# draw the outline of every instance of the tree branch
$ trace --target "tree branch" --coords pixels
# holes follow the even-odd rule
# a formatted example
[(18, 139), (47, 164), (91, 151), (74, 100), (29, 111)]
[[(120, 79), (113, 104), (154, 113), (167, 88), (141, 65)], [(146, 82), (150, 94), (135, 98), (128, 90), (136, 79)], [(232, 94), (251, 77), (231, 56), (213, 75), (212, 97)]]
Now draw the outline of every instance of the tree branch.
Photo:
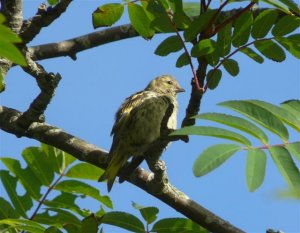
[(19, 35), (22, 39), (24, 44), (26, 44), (32, 40), (39, 33), (43, 27), (47, 27), (49, 25), (55, 20), (60, 17), (61, 14), (66, 11), (67, 8), (72, 1), (73, 0), (61, 0), (60, 2), (53, 7), (46, 7), (46, 4), (41, 4), (38, 9), (36, 15), (29, 19), (24, 21)]
[(68, 56), (75, 60), (76, 60), (76, 54), (79, 52), (96, 47), (97, 46), (112, 42), (139, 36), (139, 35), (133, 28), (129, 23), (124, 25), (118, 26), (98, 31), (74, 38), (56, 43), (53, 43), (36, 46), (29, 47), (30, 54), (31, 52), (33, 56), (33, 60), (40, 60), (57, 57), (64, 56)]
[[(0, 128), (5, 131), (12, 134), (25, 136), (56, 147), (72, 155), (78, 159), (102, 168), (106, 168), (107, 164), (106, 165), (108, 153), (105, 150), (101, 149), (78, 138), (65, 132), (62, 129), (43, 123), (34, 122), (26, 131), (17, 124), (16, 121), (21, 114), (19, 111), (5, 107), (0, 106)], [(212, 232), (225, 233), (242, 233), (243, 231), (234, 226), (229, 223), (198, 204), (192, 200), (186, 195), (170, 184), (168, 184), (168, 189), (164, 190), (164, 192), (156, 193), (150, 190), (148, 183), (150, 173), (142, 169), (137, 169), (133, 177), (130, 178), (129, 182), (133, 184), (159, 199), (195, 222)]]

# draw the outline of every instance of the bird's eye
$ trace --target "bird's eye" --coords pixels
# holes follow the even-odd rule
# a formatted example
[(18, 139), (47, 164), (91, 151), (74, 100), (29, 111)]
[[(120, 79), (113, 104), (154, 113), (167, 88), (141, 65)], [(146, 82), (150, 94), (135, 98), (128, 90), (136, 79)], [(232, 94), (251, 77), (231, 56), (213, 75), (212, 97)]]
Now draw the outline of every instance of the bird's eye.
[(167, 81), (167, 82), (170, 86), (172, 83), (172, 81)]

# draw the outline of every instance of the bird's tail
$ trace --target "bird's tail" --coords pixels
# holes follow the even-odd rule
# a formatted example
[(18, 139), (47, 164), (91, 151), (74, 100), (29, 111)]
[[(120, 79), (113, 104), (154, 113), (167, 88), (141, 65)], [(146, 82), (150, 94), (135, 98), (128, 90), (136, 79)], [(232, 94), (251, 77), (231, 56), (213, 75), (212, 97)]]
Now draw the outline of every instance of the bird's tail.
[(115, 152), (112, 156), (112, 158), (106, 170), (103, 174), (99, 179), (98, 182), (103, 181), (107, 179), (107, 187), (109, 193), (111, 190), (117, 175), (122, 166), (124, 165), (128, 158), (122, 154), (116, 153)]

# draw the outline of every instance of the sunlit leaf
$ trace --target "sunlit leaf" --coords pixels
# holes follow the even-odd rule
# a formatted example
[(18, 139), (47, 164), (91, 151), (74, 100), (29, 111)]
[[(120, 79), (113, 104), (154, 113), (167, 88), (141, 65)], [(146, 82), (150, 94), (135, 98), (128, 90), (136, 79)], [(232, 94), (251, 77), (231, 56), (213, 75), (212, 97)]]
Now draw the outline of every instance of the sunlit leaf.
[(287, 34), (292, 32), (298, 28), (299, 28), (300, 24), (300, 18), (296, 16), (291, 15), (287, 15), (283, 17), (277, 22), (272, 30), (272, 34), (275, 36), (283, 36)]
[(200, 154), (196, 160), (193, 166), (193, 172), (196, 177), (199, 177), (204, 175), (212, 171), (221, 165), (235, 153), (239, 150), (243, 149), (242, 148), (242, 147), (237, 145), (231, 144), (218, 144), (209, 147)]
[[(57, 227), (61, 227), (67, 224), (73, 224), (77, 226), (81, 226), (80, 221), (77, 217), (77, 216), (70, 212), (62, 209), (60, 208), (44, 208), (45, 212), (37, 214), (35, 217), (35, 221), (36, 221), (43, 224), (52, 225)], [(49, 213), (50, 211), (51, 213), (51, 214)]]
[(104, 173), (104, 170), (91, 164), (87, 163), (77, 163), (77, 164), (70, 168), (65, 175), (65, 176), (73, 178), (87, 179), (94, 180), (98, 180), (100, 176)]
[(300, 188), (300, 173), (291, 156), (287, 149), (283, 147), (275, 147), (275, 146), (269, 148), (270, 153), (272, 158), (278, 169), (284, 178), (285, 180), (292, 189), (299, 190)]
[(119, 227), (125, 229), (129, 231), (136, 232), (145, 232), (145, 229), (143, 224), (138, 218), (131, 214), (125, 212), (121, 212), (115, 211), (113, 212), (109, 212), (107, 213), (101, 218), (100, 223), (102, 223), (107, 224)]
[(161, 42), (156, 49), (155, 52), (156, 55), (165, 56), (173, 52), (176, 52), (182, 49), (183, 48), (183, 44), (179, 37), (177, 36), (170, 36)]
[(168, 232), (173, 233), (183, 232), (186, 233), (208, 233), (208, 231), (192, 221), (192, 220), (184, 218), (165, 218), (167, 219), (162, 219), (158, 221), (154, 224), (152, 229), (151, 232), (164, 233)]
[(238, 129), (247, 133), (255, 137), (265, 144), (269, 143), (268, 142), (268, 138), (266, 134), (261, 129), (251, 122), (245, 119), (238, 117), (230, 115), (217, 113), (205, 113), (197, 115), (196, 114), (195, 118), (208, 120), (224, 124), (225, 125)]
[(18, 229), (27, 231), (28, 232), (40, 233), (44, 233), (45, 229), (43, 226), (38, 223), (37, 222), (25, 219), (2, 219), (4, 220), (0, 220), (0, 225), (3, 224), (5, 224), (14, 227)]
[(286, 5), (289, 9), (295, 12), (299, 15), (300, 15), (299, 5), (295, 2), (292, 0), (278, 0), (281, 2)]
[(195, 44), (192, 48), (191, 52), (191, 56), (196, 57), (198, 57), (206, 55), (214, 52), (215, 50), (216, 42), (214, 40), (210, 39), (205, 39), (200, 41), (198, 42), (200, 43)]
[(265, 153), (263, 150), (257, 149), (251, 149), (249, 150), (248, 150), (246, 166), (246, 177), (248, 189), (251, 193), (252, 192), (259, 188), (263, 182), (264, 181), (266, 165), (267, 158)]
[(285, 146), (288, 151), (300, 162), (300, 142), (293, 142), (295, 143), (290, 143)]
[(183, 11), (190, 17), (196, 16), (199, 15), (200, 11), (200, 4), (196, 2), (183, 2)]
[(46, 155), (39, 147), (27, 147), (22, 151), (22, 155), (24, 159), (32, 171), (35, 175), (41, 182), (42, 184), (46, 186), (50, 186), (54, 178), (54, 171), (52, 168), (45, 159)]
[(142, 6), (132, 3), (128, 3), (128, 12), (131, 23), (134, 28), (142, 37), (147, 38), (151, 38), (155, 33), (155, 31), (151, 28), (150, 27), (151, 20), (149, 19)]
[(271, 40), (264, 40), (260, 41), (256, 41), (254, 44), (257, 50), (263, 54), (266, 57), (274, 61), (281, 62), (285, 60), (286, 58), (286, 56), (284, 50), (277, 44)]
[(218, 104), (220, 105), (234, 110), (244, 115), (254, 121), (258, 123), (272, 132), (276, 134), (285, 141), (287, 141), (289, 136), (288, 132), (286, 128), (283, 124), (274, 114), (267, 110), (250, 102), (246, 100), (241, 100), (239, 101), (228, 101), (220, 103)]
[(137, 204), (133, 202), (132, 204), (134, 208), (139, 210), (142, 216), (147, 223), (147, 224), (151, 224), (153, 222), (157, 219), (157, 215), (159, 211), (159, 209), (155, 207), (144, 207)]
[(60, 190), (64, 192), (71, 193), (81, 194), (89, 196), (99, 201), (105, 205), (110, 208), (112, 208), (112, 203), (109, 197), (107, 196), (101, 196), (98, 189), (82, 182), (81, 181), (73, 180), (65, 180), (60, 182), (55, 186), (55, 187), (56, 190)]
[(96, 28), (106, 26), (110, 26), (112, 25), (119, 20), (123, 13), (124, 9), (124, 5), (120, 3), (107, 3), (109, 4), (105, 4), (99, 7), (93, 12), (92, 17), (93, 24), (94, 28)]
[(249, 146), (251, 145), (251, 142), (246, 138), (240, 134), (234, 132), (229, 130), (215, 127), (199, 126), (189, 126), (182, 128), (175, 131), (170, 134), (171, 135), (196, 135), (209, 136), (227, 139), (236, 142)]
[(235, 77), (236, 76), (239, 74), (239, 67), (238, 62), (232, 59), (225, 59), (223, 63), (222, 64), (226, 71), (231, 75)]
[(276, 1), (272, 0), (261, 0), (261, 1), (266, 3), (270, 5), (275, 7), (276, 8), (280, 10), (286, 14), (290, 14), (290, 12), (287, 7), (280, 3)]
[(263, 101), (257, 100), (249, 100), (249, 102), (264, 108), (272, 113), (278, 118), (293, 128), (297, 131), (300, 132), (300, 120), (299, 120), (295, 117), (288, 111), (275, 105)]
[(278, 16), (278, 15), (277, 11), (273, 9), (268, 9), (270, 10), (265, 10), (260, 13), (255, 19), (251, 33), (252, 37), (255, 39), (260, 38), (264, 38), (268, 33), (275, 22)]
[(290, 100), (286, 101), (282, 103), (281, 104), (282, 107), (286, 109), (292, 114), (299, 120), (300, 120), (300, 100)]

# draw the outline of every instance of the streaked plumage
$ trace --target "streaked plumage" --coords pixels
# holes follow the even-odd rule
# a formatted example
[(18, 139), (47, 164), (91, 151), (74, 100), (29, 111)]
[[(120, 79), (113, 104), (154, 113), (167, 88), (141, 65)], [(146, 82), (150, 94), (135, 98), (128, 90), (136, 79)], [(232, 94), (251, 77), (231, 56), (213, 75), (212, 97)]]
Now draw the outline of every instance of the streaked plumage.
[(113, 136), (113, 142), (109, 153), (110, 157), (110, 161), (104, 174), (100, 177), (99, 181), (107, 180), (108, 191), (110, 191), (117, 175), (122, 166), (126, 163), (130, 156), (140, 156), (144, 154), (152, 143), (160, 137), (161, 123), (166, 113), (171, 106), (172, 112), (168, 120), (167, 127), (174, 130), (177, 126), (177, 112), (178, 106), (176, 98), (177, 93), (185, 91), (180, 86), (175, 78), (169, 75), (163, 75), (152, 80), (144, 90), (136, 93), (127, 98), (116, 113), (116, 120), (111, 133)]

